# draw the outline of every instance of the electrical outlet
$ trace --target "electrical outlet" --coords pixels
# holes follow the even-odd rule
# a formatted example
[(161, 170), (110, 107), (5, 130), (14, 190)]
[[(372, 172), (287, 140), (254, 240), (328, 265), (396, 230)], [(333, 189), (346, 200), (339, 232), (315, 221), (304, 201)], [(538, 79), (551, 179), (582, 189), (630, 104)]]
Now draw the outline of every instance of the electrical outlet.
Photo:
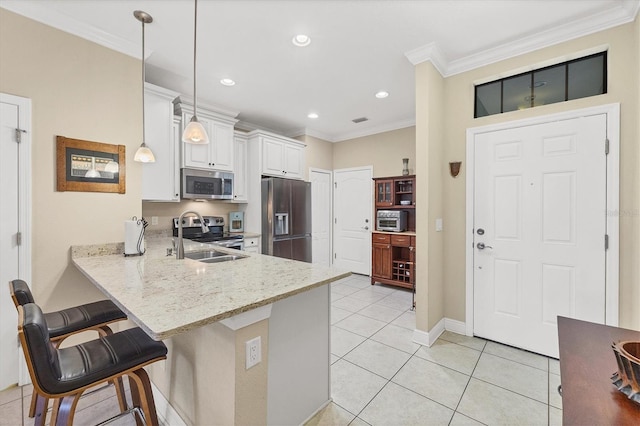
[(152, 216), (151, 219), (151, 225), (158, 225), (158, 217), (156, 216)]
[(261, 337), (259, 336), (255, 338), (245, 342), (246, 348), (246, 368), (247, 370), (261, 362)]

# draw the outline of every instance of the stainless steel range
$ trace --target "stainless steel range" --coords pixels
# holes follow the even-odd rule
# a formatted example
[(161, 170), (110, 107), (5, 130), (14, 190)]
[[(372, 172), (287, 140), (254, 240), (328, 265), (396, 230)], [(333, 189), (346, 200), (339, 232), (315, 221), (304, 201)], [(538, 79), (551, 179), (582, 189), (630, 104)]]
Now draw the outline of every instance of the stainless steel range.
[[(190, 240), (198, 242), (215, 244), (219, 246), (242, 250), (244, 249), (244, 240), (242, 235), (234, 234), (230, 234), (224, 231), (224, 218), (216, 216), (203, 216), (205, 223), (209, 229), (209, 232), (203, 234), (200, 221), (197, 217), (189, 216), (183, 218), (183, 237)], [(178, 237), (178, 222), (179, 218), (173, 218), (173, 236)]]

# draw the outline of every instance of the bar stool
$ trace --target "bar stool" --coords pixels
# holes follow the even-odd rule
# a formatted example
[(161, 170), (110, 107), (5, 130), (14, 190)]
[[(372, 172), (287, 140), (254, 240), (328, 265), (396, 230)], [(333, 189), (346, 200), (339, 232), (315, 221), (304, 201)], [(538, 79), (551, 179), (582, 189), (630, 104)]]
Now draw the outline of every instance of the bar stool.
[[(50, 312), (44, 314), (51, 342), (57, 347), (68, 337), (74, 334), (91, 330), (97, 331), (100, 336), (106, 336), (114, 333), (107, 324), (127, 319), (126, 315), (111, 300), (102, 300), (97, 302), (77, 306), (59, 311)], [(30, 303), (34, 303), (34, 298), (26, 282), (19, 279), (9, 281), (10, 294), (16, 307)], [(46, 412), (49, 399), (33, 391), (29, 413), (29, 417), (41, 416), (40, 421), (44, 424), (46, 417)], [(117, 379), (114, 383), (119, 404), (122, 412), (127, 411), (127, 406), (122, 381)]]
[[(56, 399), (52, 414), (51, 425), (72, 425), (76, 407), (82, 393), (88, 388), (120, 378), (124, 375), (129, 376), (132, 400), (138, 416), (137, 420), (152, 425), (158, 425), (158, 421), (150, 382), (147, 374), (143, 367), (156, 361), (166, 359), (167, 349), (163, 342), (154, 341), (141, 329), (137, 327), (109, 335), (78, 345), (66, 348), (58, 348), (51, 342), (43, 312), (34, 302), (18, 307), (18, 332), (35, 390), (46, 397)], [(139, 417), (140, 411), (143, 413), (144, 419)]]

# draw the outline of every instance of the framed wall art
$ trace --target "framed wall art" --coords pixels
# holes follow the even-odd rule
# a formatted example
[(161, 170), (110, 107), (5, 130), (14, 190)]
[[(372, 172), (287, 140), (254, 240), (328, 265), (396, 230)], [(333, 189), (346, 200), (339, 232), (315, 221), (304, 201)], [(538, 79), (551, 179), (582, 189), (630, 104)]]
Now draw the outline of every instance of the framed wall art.
[(125, 194), (125, 176), (126, 172), (125, 145), (117, 145), (73, 139), (62, 136), (56, 136), (57, 177), (57, 191), (105, 192)]

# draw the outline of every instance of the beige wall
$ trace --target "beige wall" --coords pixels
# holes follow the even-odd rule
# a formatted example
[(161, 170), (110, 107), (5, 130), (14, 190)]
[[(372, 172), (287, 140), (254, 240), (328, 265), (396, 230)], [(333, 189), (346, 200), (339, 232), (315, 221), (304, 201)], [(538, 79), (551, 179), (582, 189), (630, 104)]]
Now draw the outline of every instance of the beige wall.
[(309, 168), (316, 168), (326, 170), (333, 170), (333, 143), (311, 136), (303, 135), (296, 138), (306, 144), (305, 154), (306, 162), (304, 173), (304, 179), (308, 181)]
[(417, 66), (415, 71), (416, 81), (416, 155), (419, 160), (416, 166), (416, 185), (418, 189), (416, 196), (416, 232), (418, 237), (416, 243), (417, 268), (416, 273), (416, 325), (419, 330), (427, 331), (433, 328), (444, 316), (443, 269), (443, 234), (435, 231), (436, 218), (443, 218), (442, 188), (443, 182), (443, 150), (444, 128), (443, 124), (444, 80), (429, 61)]
[[(32, 287), (35, 297), (44, 310), (58, 309), (102, 297), (101, 293), (70, 264), (69, 247), (73, 245), (123, 241), (124, 221), (132, 216), (141, 214), (141, 164), (133, 162), (133, 155), (141, 140), (141, 100), (140, 61), (12, 13), (0, 8), (0, 92), (32, 99)], [(55, 135), (126, 146), (126, 194), (75, 192), (56, 192)]]
[(416, 130), (414, 126), (410, 127), (343, 141), (333, 144), (333, 169), (340, 169), (373, 165), (373, 177), (394, 176), (402, 175), (403, 164), (401, 159), (409, 157), (409, 168), (412, 175), (416, 169), (416, 147)]
[[(444, 229), (444, 317), (465, 321), (465, 175), (465, 149), (467, 128), (521, 119), (592, 106), (619, 102), (621, 106), (621, 120), (620, 209), (622, 213), (620, 220), (620, 326), (640, 329), (640, 312), (638, 305), (640, 298), (640, 213), (640, 177), (637, 165), (640, 159), (639, 141), (640, 137), (639, 119), (640, 109), (638, 98), (640, 81), (638, 59), (640, 48), (638, 33), (639, 22), (635, 22), (547, 48), (447, 78), (445, 82), (444, 121), (446, 132), (442, 141), (444, 152), (443, 166), (450, 161), (463, 161), (461, 173), (456, 179), (451, 178), (446, 169), (442, 170), (445, 222)], [(609, 44), (608, 94), (481, 118), (473, 120), (473, 83), (478, 80), (490, 78), (499, 74), (564, 56), (605, 44)], [(420, 157), (421, 164), (427, 165), (428, 159)], [(416, 89), (417, 96), (425, 95)], [(423, 253), (418, 252), (419, 260)]]

